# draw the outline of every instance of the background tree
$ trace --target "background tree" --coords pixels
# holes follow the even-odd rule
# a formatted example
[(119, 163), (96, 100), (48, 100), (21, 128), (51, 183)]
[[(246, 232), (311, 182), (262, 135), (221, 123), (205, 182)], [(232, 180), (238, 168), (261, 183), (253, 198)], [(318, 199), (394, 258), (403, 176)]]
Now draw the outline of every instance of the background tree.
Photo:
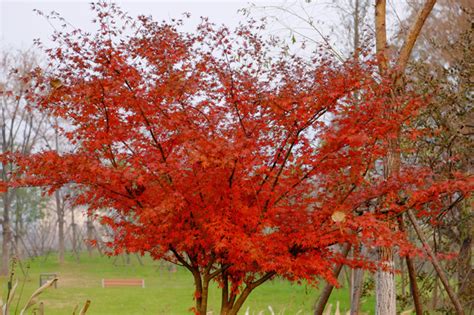
[[(0, 136), (2, 156), (10, 152), (20, 152), (25, 155), (31, 153), (39, 139), (39, 131), (42, 127), (44, 119), (33, 110), (29, 109), (26, 97), (32, 88), (27, 76), (36, 65), (35, 57), (31, 53), (23, 52), (14, 53), (3, 53), (0, 62), (0, 89), (1, 107)], [(2, 262), (0, 274), (5, 275), (8, 273), (11, 245), (14, 240), (13, 235), (12, 216), (13, 212), (12, 207), (16, 194), (16, 188), (9, 188), (2, 195)], [(1, 178), (3, 183), (9, 183), (11, 179), (11, 173), (14, 169), (14, 165), (4, 158), (1, 162)], [(16, 204), (20, 206), (21, 200)]]

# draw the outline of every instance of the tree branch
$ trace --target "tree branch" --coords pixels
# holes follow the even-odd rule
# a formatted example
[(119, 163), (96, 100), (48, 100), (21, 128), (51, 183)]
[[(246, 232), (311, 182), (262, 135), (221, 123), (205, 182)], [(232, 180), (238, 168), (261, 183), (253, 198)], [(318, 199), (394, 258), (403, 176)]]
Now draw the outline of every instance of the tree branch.
[(410, 28), (406, 37), (403, 45), (400, 51), (396, 66), (397, 68), (397, 78), (399, 78), (404, 72), (408, 61), (416, 41), (426, 20), (431, 12), (433, 8), (436, 3), (436, 0), (427, 0), (421, 11), (418, 14), (415, 21)]

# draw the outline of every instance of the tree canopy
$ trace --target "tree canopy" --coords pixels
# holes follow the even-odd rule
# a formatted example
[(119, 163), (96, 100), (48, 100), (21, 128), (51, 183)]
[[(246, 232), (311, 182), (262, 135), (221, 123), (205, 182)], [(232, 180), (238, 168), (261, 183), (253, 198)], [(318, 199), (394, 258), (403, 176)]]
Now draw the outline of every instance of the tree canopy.
[[(368, 257), (343, 258), (336, 245), (397, 246), (403, 256), (417, 251), (392, 222), (407, 209), (414, 209), (418, 215), (433, 218), (441, 209), (441, 200), (448, 193), (464, 194), (472, 188), (470, 181), (455, 173), (451, 180), (440, 181), (429, 169), (403, 163), (397, 173), (385, 176), (383, 167), (392, 138), (412, 139), (424, 132), (410, 124), (426, 101), (413, 93), (393, 94), (390, 81), (376, 76), (376, 62), (366, 55), (363, 62), (334, 60), (322, 50), (308, 60), (289, 54), (274, 37), (267, 40), (254, 30), (264, 27), (255, 21), (231, 31), (204, 20), (192, 34), (179, 31), (181, 21), (157, 23), (145, 15), (133, 20), (113, 4), (100, 3), (93, 6), (97, 16), (98, 33), (89, 34), (76, 30), (54, 33), (56, 47), (46, 49), (50, 63), (49, 71), (37, 70), (31, 74), (37, 88), (30, 96), (33, 106), (64, 122), (63, 133), (75, 147), (67, 152), (44, 151), (28, 157), (15, 156), (23, 175), (17, 185), (49, 186), (51, 191), (72, 182), (80, 189), (74, 202), (84, 205), (115, 232), (109, 244), (116, 255), (122, 251), (148, 253), (157, 259), (164, 258), (187, 267), (194, 276), (196, 288), (196, 314), (206, 314), (208, 285), (211, 280), (219, 281), (222, 291), (222, 313), (235, 315), (252, 290), (276, 274), (293, 281), (307, 281), (313, 284), (321, 277), (335, 284), (332, 267), (335, 262), (370, 269), (377, 265)], [(401, 145), (401, 154), (411, 154), (411, 147)]]

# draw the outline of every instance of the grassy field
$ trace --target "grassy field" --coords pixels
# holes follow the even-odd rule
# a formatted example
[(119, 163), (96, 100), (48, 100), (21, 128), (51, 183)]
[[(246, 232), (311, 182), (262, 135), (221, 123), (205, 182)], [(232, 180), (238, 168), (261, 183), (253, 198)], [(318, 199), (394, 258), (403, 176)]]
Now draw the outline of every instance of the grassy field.
[[(130, 256), (130, 265), (126, 265), (124, 260), (120, 258), (116, 259), (116, 265), (113, 264), (115, 258), (95, 256), (90, 258), (83, 254), (78, 264), (71, 256), (67, 255), (65, 263), (60, 266), (57, 262), (56, 256), (52, 255), (46, 258), (42, 257), (22, 262), (23, 268), (28, 270), (28, 276), (26, 280), (18, 266), (16, 273), (19, 283), (17, 294), (23, 291), (19, 305), (22, 306), (31, 294), (38, 286), (39, 274), (54, 272), (59, 275), (58, 287), (50, 289), (40, 296), (40, 300), (44, 302), (46, 315), (65, 314), (71, 314), (76, 304), (82, 304), (89, 298), (92, 302), (88, 314), (104, 315), (165, 314), (191, 314), (189, 310), (193, 305), (193, 279), (185, 269), (179, 269), (173, 273), (169, 272), (167, 266), (146, 258), (142, 258), (144, 264), (142, 267), (135, 256)], [(303, 285), (292, 284), (286, 281), (276, 279), (271, 282), (266, 283), (254, 291), (240, 312), (242, 315), (249, 308), (249, 314), (270, 314), (268, 308), (269, 304), (276, 314), (311, 314), (311, 308), (317, 295), (317, 290)], [(101, 278), (145, 278), (146, 288), (101, 288)], [(329, 302), (335, 305), (336, 300), (340, 301), (342, 311), (348, 309), (349, 298), (347, 289), (340, 289), (334, 291)], [(219, 306), (219, 292), (214, 286), (210, 293), (210, 305), (209, 310), (217, 314)], [(371, 298), (362, 299), (362, 310), (370, 314), (375, 301)], [(2, 299), (5, 300), (6, 290), (6, 278), (0, 278), (2, 285)], [(16, 299), (13, 304), (18, 304)]]

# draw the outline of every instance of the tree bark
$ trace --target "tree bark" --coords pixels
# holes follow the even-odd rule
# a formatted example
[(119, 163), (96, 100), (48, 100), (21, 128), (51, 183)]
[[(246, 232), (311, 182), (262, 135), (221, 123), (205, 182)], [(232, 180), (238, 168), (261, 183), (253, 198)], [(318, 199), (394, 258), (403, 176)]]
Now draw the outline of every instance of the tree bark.
[[(375, 315), (396, 315), (396, 298), (395, 277), (393, 271), (378, 270), (376, 273), (376, 308)], [(378, 249), (378, 260), (383, 262), (387, 268), (393, 269), (394, 267), (393, 252), (392, 248), (383, 247)]]
[(387, 47), (386, 24), (386, 0), (376, 0), (375, 9), (375, 29), (376, 49), (378, 56), (378, 62), (379, 70), (381, 75), (385, 75), (388, 66), (387, 57)]
[(422, 243), (425, 251), (431, 259), (433, 265), (446, 291), (456, 310), (456, 314), (461, 315), (465, 314), (462, 306), (458, 298), (455, 293), (452, 289), (449, 284), (449, 280), (448, 280), (444, 271), (439, 263), (438, 259), (432, 250), (418, 224), (415, 217), (409, 209), (407, 212), (410, 220), (418, 237)]

